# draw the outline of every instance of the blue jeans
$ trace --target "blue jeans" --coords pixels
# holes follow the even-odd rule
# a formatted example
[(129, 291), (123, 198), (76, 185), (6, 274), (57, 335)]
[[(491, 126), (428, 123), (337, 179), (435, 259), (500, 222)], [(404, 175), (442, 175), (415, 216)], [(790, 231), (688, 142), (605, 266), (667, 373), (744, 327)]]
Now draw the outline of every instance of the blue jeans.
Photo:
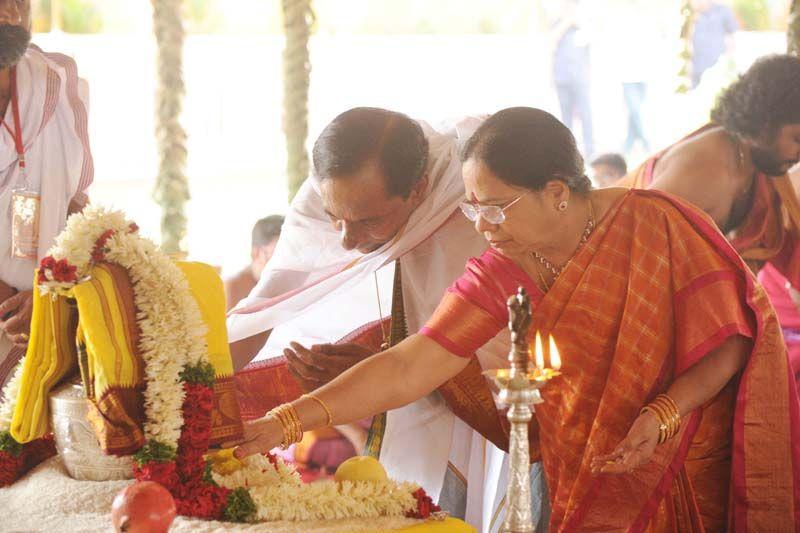
[(645, 136), (643, 124), (641, 116), (641, 107), (646, 95), (646, 86), (644, 82), (627, 82), (623, 84), (624, 98), (628, 113), (628, 131), (623, 150), (624, 154), (629, 154), (638, 139), (646, 151), (650, 150), (649, 142)]
[(558, 83), (556, 87), (560, 105), (562, 122), (571, 130), (573, 123), (573, 118), (577, 114), (581, 124), (583, 135), (583, 149), (584, 155), (588, 160), (594, 153), (592, 116), (590, 98), (590, 87), (588, 83)]

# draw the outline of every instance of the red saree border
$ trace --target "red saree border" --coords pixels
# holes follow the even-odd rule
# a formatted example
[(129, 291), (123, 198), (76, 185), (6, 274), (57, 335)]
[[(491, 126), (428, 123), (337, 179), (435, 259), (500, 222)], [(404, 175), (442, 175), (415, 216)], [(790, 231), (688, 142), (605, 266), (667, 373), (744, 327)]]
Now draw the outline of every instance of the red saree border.
[[(792, 441), (792, 447), (794, 451), (793, 457), (800, 456), (800, 427), (796, 424), (791, 427)], [(796, 502), (800, 501), (800, 470), (793, 460), (794, 497)], [(790, 398), (797, 393), (795, 377), (790, 364), (787, 369), (789, 374), (788, 379), (788, 385)], [(800, 418), (800, 402), (791, 402), (789, 406), (791, 415), (795, 418)], [(795, 519), (796, 531), (800, 531), (800, 506), (795, 506), (794, 513)]]
[(719, 270), (715, 272), (710, 272), (695, 279), (676, 293), (674, 299), (675, 303), (678, 304), (682, 303), (688, 296), (690, 294), (702, 288), (718, 281), (734, 281), (738, 279), (737, 275), (731, 271), (720, 272)]
[(424, 326), (420, 329), (419, 334), (426, 336), (441, 346), (449, 352), (459, 357), (469, 359), (473, 357), (475, 353), (468, 350), (463, 350), (457, 345), (442, 334), (437, 331), (426, 326)]
[(688, 454), (690, 446), (699, 426), (702, 416), (701, 409), (696, 409), (692, 413), (685, 429), (683, 437), (679, 446), (674, 455), (673, 460), (667, 468), (666, 473), (653, 491), (650, 497), (643, 507), (641, 512), (632, 525), (629, 531), (634, 532), (640, 532), (645, 531), (652, 518), (661, 502), (669, 491), (672, 484), (682, 468)]
[(698, 362), (701, 356), (714, 350), (729, 338), (737, 334), (747, 338), (752, 338), (752, 332), (743, 328), (738, 324), (728, 324), (720, 329), (714, 334), (685, 355), (685, 360), (680, 362), (680, 365), (676, 367), (676, 374), (681, 374)]

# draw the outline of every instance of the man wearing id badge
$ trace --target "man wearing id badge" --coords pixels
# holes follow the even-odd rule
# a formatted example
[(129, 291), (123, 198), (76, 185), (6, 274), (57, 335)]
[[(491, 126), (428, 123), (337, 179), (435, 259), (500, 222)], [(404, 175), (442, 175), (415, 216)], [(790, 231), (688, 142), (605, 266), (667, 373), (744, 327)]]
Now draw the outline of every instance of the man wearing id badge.
[(80, 211), (88, 200), (85, 193), (93, 177), (93, 163), (88, 140), (88, 85), (78, 77), (76, 64), (72, 59), (61, 54), (46, 53), (31, 43), (31, 0), (0, 0), (0, 387), (7, 381), (24, 352), (29, 338), (33, 278), (36, 265), (52, 245), (56, 236), (64, 227), (69, 214)]

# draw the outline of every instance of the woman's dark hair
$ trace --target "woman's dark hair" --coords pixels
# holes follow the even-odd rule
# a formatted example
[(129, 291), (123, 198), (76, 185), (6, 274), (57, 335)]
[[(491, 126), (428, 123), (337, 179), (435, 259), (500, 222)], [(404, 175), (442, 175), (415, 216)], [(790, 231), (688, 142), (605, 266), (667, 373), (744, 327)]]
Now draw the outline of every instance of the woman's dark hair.
[(576, 193), (587, 194), (592, 184), (584, 172), (584, 160), (576, 146), (575, 140), (569, 129), (552, 115), (540, 109), (524, 107), (514, 107), (499, 111), (486, 120), (469, 139), (462, 152), (462, 162), (473, 158), (482, 162), (499, 178), (508, 184), (534, 190), (542, 190), (547, 182), (556, 179), (563, 181)]
[(359, 107), (349, 110), (339, 115), (325, 128), (316, 141), (313, 148), (313, 164), (316, 176), (322, 180), (350, 175), (363, 167), (366, 163), (376, 162), (385, 176), (387, 191), (390, 196), (408, 197), (414, 186), (424, 175), (428, 158), (428, 142), (419, 124), (403, 114), (379, 108)]
[(757, 139), (764, 135), (771, 139), (783, 125), (800, 123), (800, 58), (790, 55), (770, 55), (759, 59), (720, 95), (711, 113), (711, 118), (713, 122), (724, 127), (727, 131), (740, 136)]

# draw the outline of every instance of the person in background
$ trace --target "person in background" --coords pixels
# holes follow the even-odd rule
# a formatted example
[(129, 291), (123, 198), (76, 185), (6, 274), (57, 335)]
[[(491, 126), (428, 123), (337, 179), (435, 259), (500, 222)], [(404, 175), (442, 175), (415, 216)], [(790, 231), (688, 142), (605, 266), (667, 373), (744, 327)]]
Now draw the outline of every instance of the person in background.
[[(31, 43), (31, 6), (29, 0), (0, 0), (0, 389), (7, 380), (25, 353), (29, 338), (33, 296), (32, 285), (35, 269), (65, 225), (68, 215), (80, 211), (88, 201), (86, 192), (93, 179), (94, 171), (88, 136), (88, 85), (78, 75), (76, 63), (66, 55), (44, 52)], [(28, 239), (12, 239), (15, 226), (23, 231), (18, 234)], [(25, 210), (17, 212), (22, 197), (27, 198)]]
[(597, 188), (609, 187), (627, 174), (627, 165), (625, 159), (621, 154), (615, 153), (606, 153), (595, 158), (591, 163), (592, 180)]
[(733, 50), (733, 35), (740, 27), (731, 7), (713, 0), (692, 0), (692, 6), (696, 14), (693, 30), (692, 41), (692, 88), (697, 87), (705, 71), (714, 66), (723, 55), (731, 55)]
[(579, 24), (578, 10), (580, 5), (578, 0), (564, 0), (561, 15), (555, 23), (553, 33), (556, 42), (553, 54), (553, 78), (559, 100), (562, 120), (565, 125), (572, 130), (574, 116), (578, 114), (583, 135), (583, 153), (590, 158), (594, 152), (593, 126), (590, 93), (590, 45), (586, 31)]
[(226, 307), (229, 311), (240, 301), (245, 298), (256, 285), (267, 263), (271, 258), (278, 240), (284, 220), (282, 215), (272, 215), (257, 221), (252, 230), (251, 251), (251, 261), (250, 265), (225, 281)]

